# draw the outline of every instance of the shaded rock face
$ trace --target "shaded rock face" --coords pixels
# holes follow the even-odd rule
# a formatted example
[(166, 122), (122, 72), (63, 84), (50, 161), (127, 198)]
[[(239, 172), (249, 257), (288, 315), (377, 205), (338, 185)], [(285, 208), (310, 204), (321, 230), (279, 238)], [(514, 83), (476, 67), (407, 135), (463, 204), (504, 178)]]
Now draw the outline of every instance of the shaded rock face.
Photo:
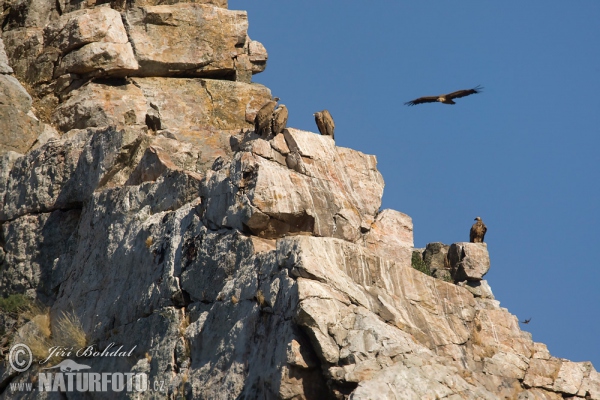
[[(410, 216), (394, 210), (380, 210), (384, 184), (374, 156), (336, 146), (331, 138), (289, 127), (267, 141), (253, 132), (255, 113), (272, 98), (269, 89), (249, 82), (252, 74), (264, 70), (266, 49), (248, 38), (246, 13), (227, 10), (225, 1), (176, 2), (155, 0), (70, 2), (60, 1), (5, 1), (0, 59), (0, 134), (0, 295), (23, 294), (48, 306), (54, 324), (64, 311), (75, 313), (91, 343), (104, 350), (114, 343), (133, 350), (128, 357), (98, 357), (79, 360), (99, 372), (146, 373), (150, 382), (164, 382), (161, 393), (136, 392), (138, 398), (206, 398), (357, 399), (390, 398), (518, 399), (600, 398), (600, 376), (590, 363), (576, 363), (552, 357), (544, 346), (519, 329), (518, 320), (499, 304), (483, 277), (491, 265), (486, 243), (431, 243), (421, 254), (433, 277), (412, 269), (413, 225)], [(5, 363), (0, 365), (0, 396), (10, 398), (8, 382), (32, 382), (40, 371), (40, 365), (18, 375)], [(7, 341), (33, 330), (33, 323), (0, 314), (0, 325)], [(115, 398), (99, 392), (89, 392), (89, 398)], [(182, 45), (199, 39), (204, 38), (197, 47)], [(22, 396), (36, 399), (35, 391)]]

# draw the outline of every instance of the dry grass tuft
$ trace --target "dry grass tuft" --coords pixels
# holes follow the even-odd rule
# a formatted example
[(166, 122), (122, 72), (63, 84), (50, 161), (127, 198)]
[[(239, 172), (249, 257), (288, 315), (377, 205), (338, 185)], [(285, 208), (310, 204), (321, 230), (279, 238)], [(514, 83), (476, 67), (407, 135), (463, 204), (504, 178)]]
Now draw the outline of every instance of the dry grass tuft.
[[(49, 349), (56, 346), (82, 348), (87, 345), (87, 338), (79, 320), (74, 313), (62, 312), (62, 315), (52, 324), (50, 319), (49, 310), (38, 305), (33, 305), (23, 316), (30, 321), (24, 328), (20, 342), (26, 344), (31, 350), (35, 358), (39, 360), (43, 360), (47, 358), (49, 354)], [(60, 357), (55, 354), (55, 361), (60, 361)]]
[(63, 343), (63, 345), (72, 345), (81, 348), (85, 347), (87, 343), (87, 338), (83, 329), (81, 323), (75, 314), (62, 312), (62, 314), (57, 321), (54, 337), (56, 342)]

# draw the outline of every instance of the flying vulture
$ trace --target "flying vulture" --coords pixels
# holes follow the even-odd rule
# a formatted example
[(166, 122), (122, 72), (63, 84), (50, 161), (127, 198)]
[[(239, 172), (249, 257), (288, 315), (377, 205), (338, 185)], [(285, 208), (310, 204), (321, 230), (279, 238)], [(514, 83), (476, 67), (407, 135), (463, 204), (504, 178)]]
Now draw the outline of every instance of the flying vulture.
[(530, 324), (528, 323), (532, 320), (531, 319), (532, 318), (527, 319), (521, 322), (524, 324)]
[(320, 133), (325, 136), (331, 136), (333, 140), (334, 136), (335, 125), (332, 116), (327, 109), (321, 111), (314, 114), (316, 123)]
[(483, 243), (485, 234), (487, 230), (486, 226), (482, 221), (480, 217), (476, 217), (475, 220), (476, 221), (471, 228), (470, 233), (470, 242), (473, 243)]
[(267, 138), (271, 135), (272, 129), (273, 114), (277, 103), (280, 100), (277, 97), (263, 105), (257, 113), (254, 121), (255, 125), (255, 133), (264, 138)]
[(425, 103), (429, 103), (440, 102), (446, 104), (455, 104), (454, 99), (464, 97), (473, 94), (480, 93), (484, 87), (478, 86), (472, 89), (460, 90), (447, 94), (436, 96), (429, 96), (421, 97), (411, 101), (404, 103), (405, 105), (412, 106), (419, 104)]

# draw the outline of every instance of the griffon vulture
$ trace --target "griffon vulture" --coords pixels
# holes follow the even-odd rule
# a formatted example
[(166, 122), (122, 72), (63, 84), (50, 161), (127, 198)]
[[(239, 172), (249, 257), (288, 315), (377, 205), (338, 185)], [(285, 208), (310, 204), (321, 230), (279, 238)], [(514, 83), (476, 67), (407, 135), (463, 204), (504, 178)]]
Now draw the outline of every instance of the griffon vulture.
[(332, 116), (327, 109), (321, 111), (314, 114), (316, 123), (320, 133), (325, 136), (331, 136), (333, 140), (334, 136), (335, 125)]
[(404, 103), (405, 105), (412, 106), (419, 104), (425, 103), (429, 103), (440, 102), (444, 104), (455, 104), (454, 99), (464, 97), (473, 94), (480, 93), (484, 87), (478, 86), (472, 89), (460, 90), (447, 94), (436, 96), (429, 96), (421, 97), (411, 101)]
[(255, 127), (255, 133), (264, 138), (268, 138), (271, 134), (272, 130), (273, 113), (279, 99), (277, 97), (263, 105), (257, 113), (254, 121)]
[(282, 104), (282, 105), (278, 106), (273, 113), (272, 124), (272, 135), (276, 135), (282, 132), (286, 128), (288, 117), (288, 110), (286, 106)]
[(470, 242), (473, 243), (483, 243), (485, 234), (487, 230), (486, 226), (482, 221), (480, 217), (476, 217), (475, 220), (476, 221), (471, 228), (470, 233)]

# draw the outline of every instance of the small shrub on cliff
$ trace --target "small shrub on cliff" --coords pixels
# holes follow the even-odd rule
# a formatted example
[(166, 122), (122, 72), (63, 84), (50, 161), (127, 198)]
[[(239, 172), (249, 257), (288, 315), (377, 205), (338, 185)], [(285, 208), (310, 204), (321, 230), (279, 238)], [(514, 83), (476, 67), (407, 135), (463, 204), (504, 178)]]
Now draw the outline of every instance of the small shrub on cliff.
[(0, 298), (0, 311), (7, 313), (19, 313), (24, 311), (28, 309), (31, 305), (31, 300), (25, 296), (21, 294), (14, 294), (4, 298)]
[(416, 251), (415, 250), (412, 254), (412, 256), (411, 263), (413, 268), (429, 276), (433, 275), (432, 274), (431, 271), (429, 267), (424, 261), (422, 257), (420, 252)]

